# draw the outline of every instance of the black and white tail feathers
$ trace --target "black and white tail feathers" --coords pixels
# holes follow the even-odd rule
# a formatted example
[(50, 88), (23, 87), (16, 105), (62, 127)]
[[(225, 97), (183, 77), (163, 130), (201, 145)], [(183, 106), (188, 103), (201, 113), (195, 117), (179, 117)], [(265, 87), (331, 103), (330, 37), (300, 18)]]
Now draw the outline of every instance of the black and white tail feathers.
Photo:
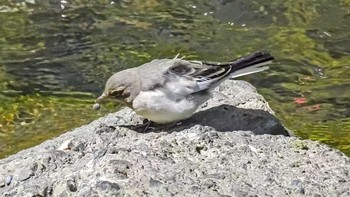
[(268, 53), (260, 52), (256, 52), (252, 54), (247, 56), (245, 56), (227, 63), (216, 63), (204, 62), (202, 63), (207, 65), (214, 66), (219, 66), (225, 68), (228, 72), (226, 74), (230, 76), (230, 78), (233, 78), (251, 74), (263, 71), (269, 68), (269, 67), (264, 65), (270, 64), (274, 59), (274, 57)]
[(190, 61), (180, 60), (175, 62), (169, 69), (168, 71), (181, 77), (195, 80), (197, 83), (197, 87), (193, 89), (193, 92), (203, 91), (204, 90), (214, 88), (224, 80), (228, 78), (234, 78), (255, 73), (263, 71), (269, 68), (268, 66), (264, 66), (274, 61), (274, 57), (268, 53), (262, 52), (256, 52), (252, 54), (229, 62), (222, 63), (212, 62)]

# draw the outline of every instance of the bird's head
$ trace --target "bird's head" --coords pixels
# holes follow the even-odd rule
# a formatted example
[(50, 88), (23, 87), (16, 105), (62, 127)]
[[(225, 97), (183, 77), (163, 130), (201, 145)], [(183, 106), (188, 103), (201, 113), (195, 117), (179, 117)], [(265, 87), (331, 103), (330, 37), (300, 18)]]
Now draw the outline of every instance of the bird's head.
[(95, 102), (100, 103), (104, 101), (108, 98), (116, 99), (117, 100), (122, 102), (126, 102), (127, 98), (129, 97), (131, 92), (130, 93), (131, 85), (132, 85), (130, 77), (132, 77), (127, 73), (129, 72), (118, 72), (113, 75), (107, 80), (104, 91), (101, 96), (98, 97)]

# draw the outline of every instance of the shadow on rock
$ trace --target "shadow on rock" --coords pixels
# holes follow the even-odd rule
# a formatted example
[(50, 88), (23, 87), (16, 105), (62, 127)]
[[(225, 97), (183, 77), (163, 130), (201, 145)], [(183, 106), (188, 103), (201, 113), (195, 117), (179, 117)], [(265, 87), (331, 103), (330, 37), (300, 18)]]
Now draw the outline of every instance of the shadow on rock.
[[(160, 130), (168, 130), (168, 132), (176, 132), (187, 129), (195, 125), (209, 126), (220, 132), (245, 131), (250, 131), (257, 135), (269, 134), (276, 135), (281, 135), (290, 136), (290, 133), (286, 129), (275, 116), (264, 110), (239, 108), (226, 104), (215, 107), (195, 113), (192, 117), (186, 120), (182, 121), (182, 124), (178, 126), (170, 125), (162, 125), (159, 127), (155, 126), (155, 131)], [(120, 127), (125, 127), (134, 130), (138, 132), (145, 132), (143, 128), (140, 129), (140, 125), (123, 125)]]

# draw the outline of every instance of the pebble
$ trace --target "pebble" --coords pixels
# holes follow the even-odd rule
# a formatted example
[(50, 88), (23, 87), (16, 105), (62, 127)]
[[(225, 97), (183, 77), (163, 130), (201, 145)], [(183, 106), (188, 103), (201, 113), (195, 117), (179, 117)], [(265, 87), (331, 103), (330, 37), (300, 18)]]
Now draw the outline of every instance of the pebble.
[(70, 150), (70, 147), (72, 140), (68, 140), (64, 141), (60, 146), (60, 147), (57, 148), (57, 150), (66, 151)]
[(95, 103), (92, 108), (94, 109), (92, 110), (99, 110), (101, 106), (99, 105), (101, 104)]
[(107, 150), (108, 149), (101, 149), (103, 150), (96, 151), (94, 154), (94, 158), (97, 159), (102, 157), (106, 154)]
[(6, 185), (10, 185), (12, 181), (13, 177), (13, 176), (10, 175), (5, 178), (5, 183)]
[(290, 186), (292, 187), (296, 187), (300, 185), (301, 183), (301, 181), (297, 179), (295, 179), (291, 181)]
[(77, 190), (77, 186), (75, 180), (76, 179), (72, 179), (67, 181), (67, 185), (68, 189), (72, 192), (76, 192)]
[(120, 190), (120, 186), (116, 183), (107, 181), (99, 181), (96, 186), (98, 186), (96, 187), (102, 190), (118, 190), (116, 191)]
[(71, 148), (73, 151), (82, 152), (85, 150), (86, 146), (85, 147), (84, 143), (80, 143), (72, 145), (72, 148)]
[(149, 186), (152, 187), (158, 187), (163, 184), (162, 183), (162, 182), (159, 181), (154, 179), (150, 178), (149, 182)]

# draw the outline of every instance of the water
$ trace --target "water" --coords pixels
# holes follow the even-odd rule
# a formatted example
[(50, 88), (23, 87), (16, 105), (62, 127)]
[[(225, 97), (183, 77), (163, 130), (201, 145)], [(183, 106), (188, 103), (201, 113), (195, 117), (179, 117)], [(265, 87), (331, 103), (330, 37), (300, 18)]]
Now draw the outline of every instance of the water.
[(114, 1), (102, 0), (96, 1), (58, 0), (2, 0), (0, 6), (0, 158), (54, 137), (68, 130), (91, 121), (118, 108), (119, 104), (112, 104), (99, 112), (91, 111), (91, 105), (96, 97), (101, 93), (105, 80), (114, 72), (139, 65), (155, 58), (169, 58), (179, 53), (187, 58), (212, 61), (227, 61), (257, 50), (270, 51), (277, 59), (269, 71), (244, 78), (256, 86), (259, 92), (263, 94), (284, 124), (302, 138), (320, 140), (337, 148), (350, 155), (350, 26), (350, 0), (320, 0), (314, 1), (290, 0), (282, 1), (272, 0), (268, 1), (220, 0), (201, 1), (167, 0), (124, 0)]

